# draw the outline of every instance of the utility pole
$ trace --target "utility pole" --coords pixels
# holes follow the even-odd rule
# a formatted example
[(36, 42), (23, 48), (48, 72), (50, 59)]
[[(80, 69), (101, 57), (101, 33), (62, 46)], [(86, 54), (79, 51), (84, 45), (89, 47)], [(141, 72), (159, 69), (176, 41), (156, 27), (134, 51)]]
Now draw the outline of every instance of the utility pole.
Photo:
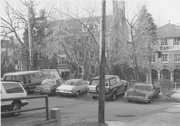
[(31, 70), (32, 64), (32, 39), (31, 26), (31, 15), (30, 6), (30, 2), (28, 5), (28, 33), (29, 47), (29, 68), (27, 69)]
[(103, 124), (105, 123), (105, 111), (104, 113), (105, 109), (105, 61), (106, 63), (105, 56), (105, 45), (106, 29), (106, 1), (104, 0), (102, 2), (102, 14), (101, 25), (100, 38), (101, 42), (100, 47), (100, 57), (101, 61), (100, 66), (100, 76), (99, 91), (99, 102), (98, 117), (98, 123)]
[(152, 78), (151, 65), (151, 51), (150, 42), (148, 42), (148, 49), (149, 53), (148, 57), (149, 65), (149, 83), (152, 84)]

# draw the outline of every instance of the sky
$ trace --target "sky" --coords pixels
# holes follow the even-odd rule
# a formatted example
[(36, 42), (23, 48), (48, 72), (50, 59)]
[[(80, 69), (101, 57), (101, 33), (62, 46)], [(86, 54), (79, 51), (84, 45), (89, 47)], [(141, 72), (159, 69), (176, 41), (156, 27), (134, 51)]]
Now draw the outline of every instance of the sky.
[[(147, 8), (148, 12), (152, 14), (154, 21), (157, 25), (158, 26), (162, 26), (169, 23), (169, 22), (176, 25), (180, 24), (180, 0), (124, 0), (125, 2), (126, 12), (126, 16), (130, 21), (134, 15), (138, 13), (138, 12), (141, 8), (141, 6), (145, 5)], [(79, 8), (78, 14), (80, 17), (85, 15), (87, 11), (84, 10), (92, 10), (92, 8), (95, 8), (96, 12), (95, 15), (100, 15), (101, 13), (101, 6), (102, 0), (33, 0), (38, 4), (37, 6), (37, 10), (44, 8), (48, 9), (52, 8), (56, 8), (59, 10), (67, 10), (67, 8), (71, 10), (72, 13), (77, 14), (77, 8)], [(1, 15), (3, 18), (4, 14), (3, 10), (5, 1), (9, 2), (10, 5), (15, 8), (20, 9), (23, 11), (28, 11), (24, 8), (23, 8), (21, 2), (20, 4), (20, 0), (1, 0), (0, 3), (0, 9)], [(106, 10), (107, 14), (112, 14), (112, 0), (106, 0)]]

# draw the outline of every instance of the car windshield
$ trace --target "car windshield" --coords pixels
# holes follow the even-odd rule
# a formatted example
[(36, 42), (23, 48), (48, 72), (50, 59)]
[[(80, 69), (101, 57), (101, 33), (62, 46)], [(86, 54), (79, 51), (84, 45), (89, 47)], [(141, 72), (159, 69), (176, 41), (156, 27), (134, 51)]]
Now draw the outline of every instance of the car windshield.
[(47, 81), (41, 84), (46, 85), (56, 85), (55, 81), (51, 80), (52, 81)]
[(77, 83), (73, 81), (71, 81), (73, 80), (68, 80), (62, 85), (75, 85)]
[[(97, 79), (95, 79), (91, 81), (90, 85), (99, 85), (99, 80)], [(105, 81), (105, 86), (108, 86), (108, 80)]]
[(151, 86), (143, 85), (134, 85), (134, 89), (143, 90), (147, 91), (151, 91), (152, 89), (152, 87)]

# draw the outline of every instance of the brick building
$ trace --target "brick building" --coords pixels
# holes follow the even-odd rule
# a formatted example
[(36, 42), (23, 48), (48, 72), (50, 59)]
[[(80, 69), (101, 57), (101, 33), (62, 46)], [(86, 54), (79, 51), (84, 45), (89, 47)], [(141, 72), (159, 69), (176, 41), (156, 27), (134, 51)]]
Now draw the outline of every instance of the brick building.
[(170, 23), (158, 28), (157, 32), (158, 36), (158, 49), (161, 53), (159, 58), (157, 53), (154, 53), (152, 60), (152, 79), (155, 80), (165, 78), (171, 80), (171, 81), (180, 82), (180, 27)]

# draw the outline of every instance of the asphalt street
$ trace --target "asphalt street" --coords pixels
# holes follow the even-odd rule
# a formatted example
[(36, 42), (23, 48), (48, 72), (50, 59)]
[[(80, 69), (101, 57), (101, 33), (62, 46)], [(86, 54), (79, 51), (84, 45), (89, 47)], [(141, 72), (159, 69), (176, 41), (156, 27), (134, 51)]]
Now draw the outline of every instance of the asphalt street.
[[(96, 121), (98, 120), (98, 100), (91, 99), (88, 95), (84, 94), (82, 96), (78, 97), (69, 97), (53, 96), (49, 96), (49, 108), (60, 108), (61, 110), (61, 114), (62, 122), (63, 126), (69, 126), (67, 125), (77, 124), (81, 122), (85, 122)], [(153, 114), (164, 110), (171, 107), (175, 103), (167, 102), (161, 102), (158, 97), (152, 104), (148, 104), (129, 102), (122, 97), (124, 96), (119, 96), (116, 101), (106, 101), (105, 104), (105, 120), (108, 121), (117, 121), (130, 122), (143, 117), (148, 116)], [(1, 121), (1, 125), (4, 126), (20, 126), (29, 123), (41, 120), (45, 120), (46, 118), (45, 110), (39, 110), (37, 111), (25, 112), (21, 113), (18, 117), (13, 117), (5, 116), (7, 117), (2, 116)], [(43, 99), (33, 99), (29, 100), (29, 105), (28, 105), (21, 109), (33, 108), (45, 106), (45, 100)]]

